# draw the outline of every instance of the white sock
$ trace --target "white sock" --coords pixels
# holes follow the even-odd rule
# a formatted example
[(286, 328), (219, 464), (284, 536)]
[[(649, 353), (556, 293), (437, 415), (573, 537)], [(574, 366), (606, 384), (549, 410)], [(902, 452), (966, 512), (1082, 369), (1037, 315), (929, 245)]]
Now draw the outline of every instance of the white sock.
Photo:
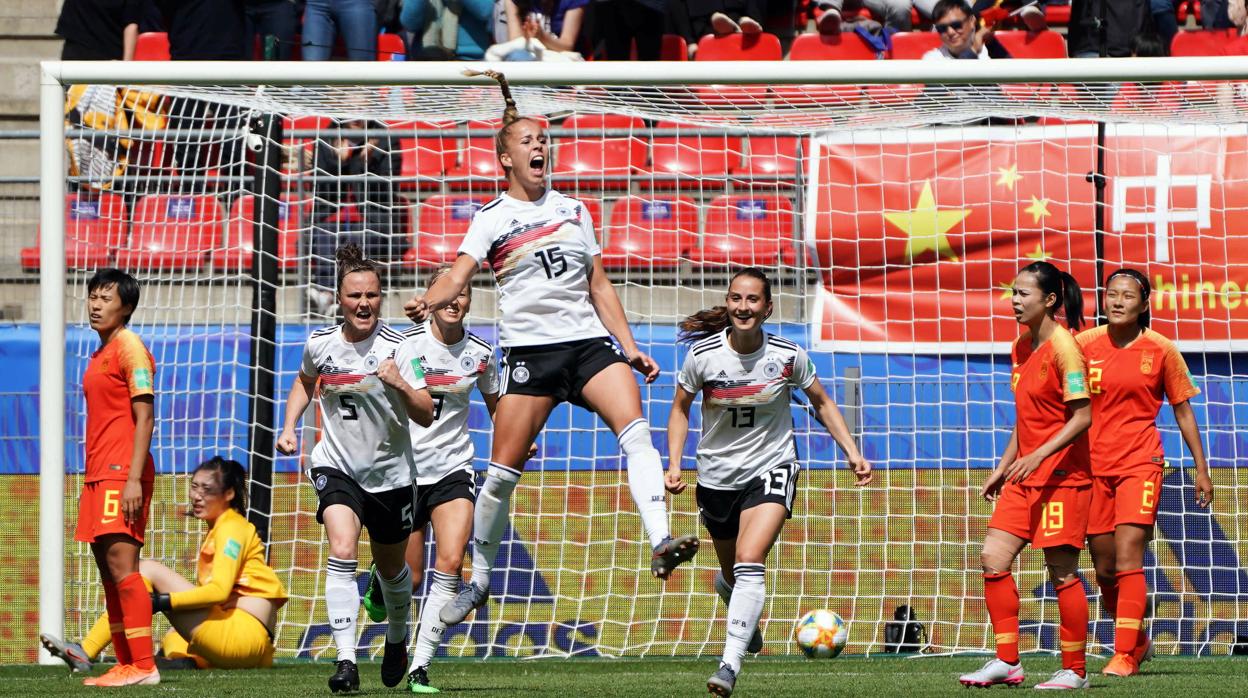
[(630, 491), (652, 548), (656, 547), (669, 536), (669, 532), (662, 464), (660, 455), (651, 442), (649, 425), (643, 417), (626, 425), (617, 436), (621, 452), (625, 455)]
[(431, 572), (432, 580), (429, 592), (421, 610), (419, 629), (409, 672), (428, 665), (440, 644), (446, 627), (439, 619), (440, 609), (456, 595), (460, 580), (459, 575), (450, 575), (434, 570)]
[(511, 496), (521, 476), (521, 472), (495, 463), (490, 463), (486, 478), (476, 499), (474, 518), (472, 563), (473, 567), (471, 581), (483, 588), (488, 588), (490, 577), (502, 536), (508, 522)]
[(356, 661), (356, 617), (359, 611), (360, 601), (359, 592), (355, 577), (358, 565), (357, 560), (345, 560), (329, 557), (327, 563), (325, 589), (325, 602), (333, 639), (337, 652), (337, 661)]
[(387, 579), (378, 572), (378, 576), (385, 606), (386, 606), (388, 623), (386, 635), (387, 642), (392, 643), (402, 642), (407, 638), (412, 594), (411, 576), (410, 568), (405, 564), (399, 575), (393, 579)]
[(737, 563), (733, 569), (736, 582), (732, 590), (728, 608), (728, 626), (722, 662), (731, 668), (735, 673), (739, 673), (747, 646), (757, 626), (765, 601), (765, 568), (763, 564), (749, 563)]

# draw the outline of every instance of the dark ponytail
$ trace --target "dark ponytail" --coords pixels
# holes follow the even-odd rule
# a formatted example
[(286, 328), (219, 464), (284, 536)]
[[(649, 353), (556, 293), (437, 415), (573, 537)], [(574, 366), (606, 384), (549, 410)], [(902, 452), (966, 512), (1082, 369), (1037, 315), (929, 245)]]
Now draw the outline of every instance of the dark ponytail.
[(1059, 306), (1063, 309), (1067, 326), (1073, 331), (1077, 331), (1083, 327), (1083, 303), (1082, 290), (1074, 277), (1046, 261), (1036, 261), (1021, 269), (1019, 273), (1030, 273), (1036, 276), (1043, 297), (1053, 294), (1058, 300), (1058, 304), (1049, 312), (1049, 316), (1055, 316)]
[(1135, 280), (1140, 287), (1142, 300), (1144, 304), (1144, 308), (1138, 317), (1137, 324), (1142, 328), (1149, 328), (1151, 320), (1151, 305), (1150, 301), (1151, 291), (1151, 285), (1146, 276), (1138, 270), (1130, 268), (1121, 268), (1110, 274), (1105, 281), (1106, 288), (1115, 277), (1124, 276)]
[(506, 152), (508, 135), (512, 126), (520, 121), (529, 118), (520, 115), (515, 101), (510, 91), (509, 84), (503, 73), (492, 69), (483, 71), (464, 70), (464, 74), (469, 77), (482, 76), (491, 78), (498, 82), (505, 104), (501, 122), (503, 126), (495, 133), (495, 140), (496, 156), (500, 157)]
[(338, 275), (338, 289), (340, 293), (343, 281), (348, 274), (360, 271), (366, 271), (375, 274), (380, 282), (381, 276), (377, 263), (366, 258), (362, 249), (358, 244), (348, 243), (338, 247), (335, 253)]
[(210, 471), (216, 473), (223, 492), (230, 490), (234, 491), (234, 496), (230, 503), (232, 508), (245, 515), (247, 511), (247, 474), (242, 464), (237, 461), (224, 459), (220, 456), (214, 456), (213, 458), (202, 463), (193, 471), (192, 475), (201, 471)]
[[(678, 342), (695, 342), (704, 338), (721, 332), (731, 324), (727, 307), (723, 305), (718, 305), (709, 309), (701, 310), (687, 317), (679, 323), (680, 332), (678, 336)], [(763, 294), (766, 302), (771, 304), (772, 298), (771, 282), (764, 272), (756, 267), (748, 267), (735, 273), (730, 282), (729, 288), (734, 280), (742, 276), (747, 276), (761, 281), (763, 286)]]

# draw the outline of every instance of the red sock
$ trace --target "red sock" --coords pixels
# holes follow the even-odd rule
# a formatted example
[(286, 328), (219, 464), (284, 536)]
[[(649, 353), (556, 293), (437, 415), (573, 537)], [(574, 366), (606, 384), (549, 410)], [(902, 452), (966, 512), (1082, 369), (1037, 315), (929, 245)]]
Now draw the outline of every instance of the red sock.
[(997, 655), (1000, 660), (1012, 665), (1019, 664), (1019, 622), (1020, 600), (1018, 590), (1010, 571), (994, 574), (984, 573), (985, 600), (994, 631)]
[(1132, 654), (1137, 647), (1147, 599), (1147, 583), (1142, 568), (1117, 573), (1117, 580), (1121, 593), (1117, 608), (1115, 628), (1115, 652)]
[(122, 605), (117, 584), (108, 579), (102, 581), (104, 589), (106, 609), (110, 624), (109, 628), (113, 646), (113, 650), (119, 664), (125, 665), (133, 663), (127, 640), (124, 631)]
[(123, 614), (122, 618), (125, 636), (134, 665), (141, 669), (147, 670), (154, 669), (152, 631), (152, 614), (151, 597), (140, 574), (132, 573), (116, 584)]
[(1100, 589), (1102, 609), (1104, 614), (1111, 618), (1116, 618), (1119, 600), (1119, 587), (1117, 578), (1112, 578), (1108, 582), (1100, 577), (1096, 577)]
[(1082, 677), (1086, 675), (1086, 650), (1089, 614), (1087, 600), (1080, 577), (1077, 577), (1071, 581), (1056, 588), (1060, 619), (1059, 635), (1063, 668), (1072, 670)]

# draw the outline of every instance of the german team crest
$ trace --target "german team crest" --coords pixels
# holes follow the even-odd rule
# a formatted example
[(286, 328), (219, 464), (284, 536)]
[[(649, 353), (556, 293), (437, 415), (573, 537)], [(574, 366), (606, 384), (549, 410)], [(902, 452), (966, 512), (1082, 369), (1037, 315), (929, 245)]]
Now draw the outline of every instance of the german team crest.
[(324, 474), (320, 474), (316, 479), (314, 485), (317, 491), (323, 490), (327, 484), (327, 476)]
[(370, 354), (364, 358), (364, 366), (367, 371), (371, 372), (376, 371), (379, 365), (379, 360), (375, 355)]
[(473, 372), (477, 364), (476, 360), (471, 355), (465, 355), (460, 358), (459, 365), (462, 371), (469, 374)]
[(1143, 352), (1141, 359), (1140, 368), (1141, 373), (1146, 374), (1152, 374), (1153, 364), (1154, 352), (1150, 350)]
[(779, 376), (782, 371), (782, 367), (778, 360), (774, 358), (768, 358), (763, 367), (763, 373), (766, 378), (773, 379)]

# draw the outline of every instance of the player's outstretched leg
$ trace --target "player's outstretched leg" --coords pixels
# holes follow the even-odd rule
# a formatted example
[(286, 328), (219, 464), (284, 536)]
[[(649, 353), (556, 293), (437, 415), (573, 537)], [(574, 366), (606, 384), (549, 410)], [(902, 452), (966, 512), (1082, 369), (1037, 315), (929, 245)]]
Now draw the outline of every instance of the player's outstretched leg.
[(675, 539), (669, 536), (664, 539), (653, 549), (651, 567), (653, 576), (664, 580), (668, 578), (677, 566), (693, 558), (698, 551), (700, 543), (696, 535), (687, 535)]
[(487, 476), (476, 499), (473, 528), (472, 576), (469, 584), (460, 590), (457, 596), (443, 606), (439, 614), (439, 619), (448, 626), (461, 622), (470, 614), (488, 601), (490, 576), (500, 543), (507, 524), (511, 497), (521, 476), (521, 471), (491, 461), (487, 472)]
[(63, 660), (75, 672), (90, 672), (93, 666), (92, 662), (80, 644), (67, 642), (56, 636), (42, 632), (39, 637), (42, 645), (51, 655)]
[(381, 622), (387, 620), (387, 614), (380, 581), (375, 563), (370, 565), (368, 582), (363, 599), (363, 605), (369, 618), (373, 622)]
[[(714, 587), (717, 593), (726, 605), (730, 605), (733, 587), (727, 583), (723, 576), (722, 571), (716, 571), (714, 579)], [(760, 628), (756, 625), (754, 632), (751, 637), (746, 648), (748, 653), (755, 654), (762, 652), (764, 641)]]
[(727, 697), (732, 695), (735, 686), (736, 674), (732, 669), (725, 664), (721, 664), (716, 671), (707, 681), (707, 686), (710, 693), (714, 695)]

